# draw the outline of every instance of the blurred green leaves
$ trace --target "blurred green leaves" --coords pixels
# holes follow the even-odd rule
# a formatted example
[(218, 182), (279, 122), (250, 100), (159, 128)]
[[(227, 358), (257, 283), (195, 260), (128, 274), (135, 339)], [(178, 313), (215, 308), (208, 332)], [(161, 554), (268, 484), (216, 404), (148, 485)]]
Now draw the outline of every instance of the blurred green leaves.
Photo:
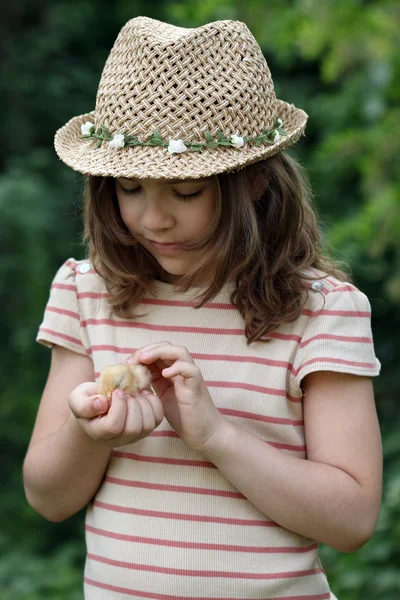
[(0, 599), (5, 600), (82, 599), (83, 546), (82, 513), (62, 525), (47, 523), (27, 506), (22, 489), (21, 467), (48, 368), (49, 352), (34, 342), (54, 272), (68, 256), (82, 257), (80, 210), (81, 178), (59, 162), (52, 148), (54, 132), (75, 115), (92, 111), (103, 64), (120, 28), (128, 19), (141, 14), (192, 28), (217, 19), (239, 19), (245, 21), (262, 46), (273, 75), (277, 96), (304, 109), (310, 116), (305, 137), (291, 151), (309, 170), (315, 194), (315, 203), (322, 218), (326, 243), (335, 247), (337, 257), (350, 264), (357, 284), (371, 299), (376, 350), (384, 368), (375, 386), (385, 448), (384, 501), (376, 535), (357, 553), (342, 555), (323, 547), (323, 556), (333, 590), (340, 600), (398, 600), (400, 587), (400, 494), (399, 378), (400, 268), (400, 133), (400, 10), (397, 0), (248, 0), (181, 0), (146, 2), (142, 0), (55, 0), (33, 1), (21, 0), (3, 6), (0, 27), (0, 108), (2, 114), (0, 156), (0, 299), (2, 310), (0, 321), (2, 368), (6, 376), (0, 389), (1, 451), (3, 455), (2, 530), (0, 541)]

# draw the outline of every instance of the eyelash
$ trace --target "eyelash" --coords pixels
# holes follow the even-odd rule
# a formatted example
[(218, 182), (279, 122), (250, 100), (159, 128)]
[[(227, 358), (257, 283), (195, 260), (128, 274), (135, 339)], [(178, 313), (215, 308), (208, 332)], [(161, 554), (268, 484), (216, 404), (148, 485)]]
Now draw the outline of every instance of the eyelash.
[[(183, 195), (176, 191), (174, 191), (174, 195), (180, 200), (186, 202), (184, 201), (189, 201), (200, 196), (202, 193), (202, 189), (197, 192), (190, 194)], [(129, 195), (134, 195), (140, 192), (141, 187), (134, 188), (129, 190), (124, 188), (121, 185), (121, 188), (124, 194)]]

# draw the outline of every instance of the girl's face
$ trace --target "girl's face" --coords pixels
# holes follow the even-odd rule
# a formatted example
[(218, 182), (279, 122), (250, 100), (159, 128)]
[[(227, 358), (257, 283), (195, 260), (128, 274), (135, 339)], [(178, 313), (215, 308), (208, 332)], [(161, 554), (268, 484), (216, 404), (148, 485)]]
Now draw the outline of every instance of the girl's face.
[[(217, 197), (217, 185), (216, 178), (184, 180), (129, 179), (120, 178), (116, 179), (116, 192), (122, 218), (127, 228), (135, 239), (151, 253), (166, 273), (170, 275), (169, 282), (176, 282), (194, 266), (205, 253), (205, 248), (195, 251), (186, 249), (185, 246), (201, 241), (208, 232), (215, 214)], [(212, 278), (212, 267), (208, 276)]]

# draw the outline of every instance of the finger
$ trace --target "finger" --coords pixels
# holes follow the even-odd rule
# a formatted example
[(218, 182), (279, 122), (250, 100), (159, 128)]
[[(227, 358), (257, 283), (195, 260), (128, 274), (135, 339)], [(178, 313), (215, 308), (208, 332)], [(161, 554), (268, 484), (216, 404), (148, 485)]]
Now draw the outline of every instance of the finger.
[(126, 434), (133, 438), (137, 437), (142, 432), (143, 426), (143, 415), (142, 408), (136, 397), (135, 397), (126, 393), (125, 398), (127, 410), (125, 422), (124, 427), (124, 434)]
[(166, 342), (159, 342), (152, 344), (147, 345), (140, 348), (135, 351), (132, 355), (127, 358), (124, 362), (126, 362), (129, 364), (138, 364), (141, 362), (139, 359), (140, 354), (160, 345), (167, 345), (170, 343), (165, 341)]
[(85, 382), (81, 384), (80, 384), (76, 389), (88, 396), (93, 396), (98, 394), (98, 384), (94, 382)]
[(161, 423), (164, 418), (164, 410), (163, 405), (160, 399), (157, 395), (153, 393), (148, 390), (143, 390), (141, 393), (148, 401), (150, 404), (154, 415), (155, 421), (155, 425), (156, 427)]
[(167, 362), (173, 362), (179, 360), (181, 360), (193, 363), (193, 359), (185, 346), (178, 346), (162, 344), (154, 347), (148, 350), (142, 350), (139, 355), (140, 362), (147, 364), (160, 360)]
[(189, 363), (185, 361), (176, 361), (169, 367), (163, 369), (162, 374), (163, 377), (169, 379), (179, 375), (187, 379), (195, 378), (200, 379), (201, 375), (199, 368), (193, 363)]
[(104, 439), (112, 439), (118, 436), (123, 432), (127, 415), (127, 404), (124, 393), (120, 390), (115, 390), (112, 395), (111, 405), (107, 413), (100, 418), (93, 421), (97, 434)]
[(145, 397), (139, 394), (135, 396), (136, 403), (140, 406), (142, 417), (142, 433), (147, 434), (151, 433), (155, 429), (156, 423), (155, 416), (152, 407), (150, 403)]
[(151, 391), (157, 396), (161, 398), (169, 386), (174, 385), (162, 376), (162, 370), (168, 366), (162, 361), (157, 361), (154, 363), (147, 365), (151, 373)]

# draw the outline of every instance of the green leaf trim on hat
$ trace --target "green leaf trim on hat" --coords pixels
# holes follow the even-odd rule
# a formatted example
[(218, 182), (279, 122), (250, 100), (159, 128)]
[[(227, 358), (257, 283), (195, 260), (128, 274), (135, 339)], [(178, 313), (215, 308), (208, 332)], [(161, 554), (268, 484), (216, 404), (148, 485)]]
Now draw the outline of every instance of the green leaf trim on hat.
[(113, 135), (109, 133), (105, 126), (101, 125), (97, 127), (91, 122), (87, 122), (81, 125), (82, 137), (86, 139), (96, 139), (98, 148), (104, 141), (108, 142), (111, 148), (117, 148), (137, 146), (155, 146), (167, 148), (169, 153), (181, 153), (187, 151), (200, 151), (204, 148), (231, 147), (240, 148), (246, 144), (254, 144), (258, 146), (263, 143), (270, 144), (277, 143), (282, 136), (286, 136), (287, 132), (283, 128), (283, 123), (279, 117), (275, 123), (274, 128), (268, 131), (264, 130), (260, 135), (252, 137), (242, 136), (235, 134), (230, 137), (226, 137), (223, 132), (218, 131), (216, 139), (208, 131), (204, 132), (205, 143), (194, 139), (193, 141), (175, 140), (165, 141), (158, 130), (154, 129), (152, 134), (148, 137), (146, 141), (140, 141), (136, 135), (126, 135), (119, 133)]

